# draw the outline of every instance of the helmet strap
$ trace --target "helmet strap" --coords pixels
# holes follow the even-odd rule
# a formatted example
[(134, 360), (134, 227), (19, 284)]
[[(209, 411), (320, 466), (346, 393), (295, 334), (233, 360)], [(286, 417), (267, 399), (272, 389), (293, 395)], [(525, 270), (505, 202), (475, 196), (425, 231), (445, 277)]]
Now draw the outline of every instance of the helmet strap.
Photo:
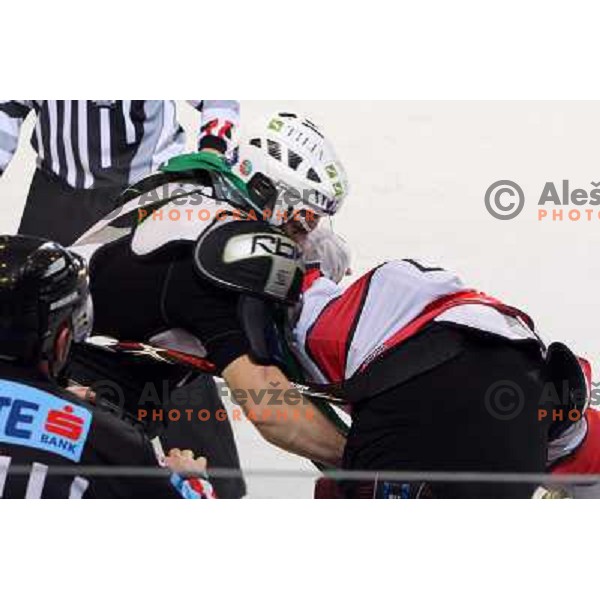
[(252, 207), (263, 214), (267, 211), (273, 212), (277, 201), (278, 195), (277, 188), (270, 179), (261, 173), (255, 173), (247, 184), (248, 193)]

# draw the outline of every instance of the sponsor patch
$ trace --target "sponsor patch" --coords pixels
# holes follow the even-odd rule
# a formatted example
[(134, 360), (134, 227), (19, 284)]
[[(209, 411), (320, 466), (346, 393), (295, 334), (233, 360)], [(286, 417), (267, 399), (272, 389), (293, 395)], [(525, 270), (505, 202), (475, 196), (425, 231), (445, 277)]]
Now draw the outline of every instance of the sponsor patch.
[(270, 121), (268, 128), (276, 132), (281, 132), (285, 123), (281, 120), (275, 118)]
[(6, 380), (0, 380), (0, 443), (30, 447), (59, 455), (74, 462), (79, 462), (87, 439), (92, 421), (92, 413), (85, 408), (33, 387)]
[(337, 182), (333, 184), (333, 185), (335, 196), (338, 197), (342, 196), (344, 193), (343, 185), (341, 183)]
[(334, 164), (333, 164), (326, 166), (326, 171), (328, 175), (331, 179), (334, 179), (338, 177), (338, 173), (336, 168)]
[(253, 169), (253, 167), (252, 162), (248, 160), (244, 160), (240, 165), (240, 172), (243, 176), (247, 177), (248, 176), (252, 173)]

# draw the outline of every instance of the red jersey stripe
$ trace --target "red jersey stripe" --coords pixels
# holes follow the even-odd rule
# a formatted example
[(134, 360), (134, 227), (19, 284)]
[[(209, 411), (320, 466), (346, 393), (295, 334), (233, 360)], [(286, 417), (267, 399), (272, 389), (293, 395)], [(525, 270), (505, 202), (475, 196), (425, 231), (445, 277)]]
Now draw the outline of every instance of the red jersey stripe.
[(367, 277), (363, 277), (353, 284), (340, 296), (332, 301), (319, 315), (308, 332), (306, 338), (306, 351), (330, 381), (335, 382), (342, 382), (345, 376), (348, 346), (357, 324), (367, 295), (373, 272)]
[(303, 293), (307, 291), (315, 282), (323, 276), (321, 272), (319, 267), (312, 267), (307, 264), (307, 269), (303, 279), (301, 291)]

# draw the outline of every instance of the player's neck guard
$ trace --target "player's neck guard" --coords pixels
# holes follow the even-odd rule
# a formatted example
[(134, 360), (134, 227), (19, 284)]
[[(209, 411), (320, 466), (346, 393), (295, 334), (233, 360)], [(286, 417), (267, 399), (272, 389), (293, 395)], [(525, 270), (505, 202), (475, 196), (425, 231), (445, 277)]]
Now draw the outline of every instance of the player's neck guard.
[(233, 173), (225, 158), (212, 152), (203, 152), (194, 153), (178, 156), (171, 159), (159, 169), (162, 173), (185, 173), (198, 170), (218, 172), (241, 193), (247, 196), (247, 187), (243, 180)]

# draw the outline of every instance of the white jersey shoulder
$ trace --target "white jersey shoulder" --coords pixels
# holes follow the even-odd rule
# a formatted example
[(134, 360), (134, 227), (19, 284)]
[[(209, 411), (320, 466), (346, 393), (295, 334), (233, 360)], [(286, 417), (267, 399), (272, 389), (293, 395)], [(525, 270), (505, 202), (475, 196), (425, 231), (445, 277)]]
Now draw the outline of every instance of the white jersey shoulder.
[(132, 238), (131, 247), (134, 254), (138, 256), (148, 256), (158, 251), (169, 243), (184, 241), (195, 242), (202, 233), (213, 224), (220, 211), (224, 210), (223, 202), (218, 202), (211, 198), (203, 197), (201, 202), (197, 205), (178, 204), (178, 200), (172, 200), (162, 206), (137, 226)]
[(188, 182), (168, 182), (132, 199), (126, 204), (114, 210), (84, 233), (71, 248), (90, 260), (98, 249), (108, 243), (115, 241), (132, 233), (131, 247), (134, 254), (138, 256), (149, 256), (170, 243), (180, 241), (195, 241), (205, 229), (213, 223), (220, 210), (225, 210), (229, 206), (210, 197), (205, 186)]
[[(305, 293), (302, 311), (294, 329), (294, 350), (311, 380), (321, 383), (329, 382), (314, 356), (323, 357), (338, 352), (343, 342), (345, 355), (343, 379), (350, 378), (365, 362), (437, 300), (472, 290), (454, 273), (414, 259), (388, 262), (363, 276), (349, 288), (345, 289), (325, 278), (318, 279)], [(469, 304), (448, 309), (434, 319), (449, 322), (495, 334), (510, 339), (526, 339), (536, 337), (519, 319), (503, 314), (492, 306), (477, 304)], [(325, 310), (331, 305), (336, 305), (336, 310)]]

